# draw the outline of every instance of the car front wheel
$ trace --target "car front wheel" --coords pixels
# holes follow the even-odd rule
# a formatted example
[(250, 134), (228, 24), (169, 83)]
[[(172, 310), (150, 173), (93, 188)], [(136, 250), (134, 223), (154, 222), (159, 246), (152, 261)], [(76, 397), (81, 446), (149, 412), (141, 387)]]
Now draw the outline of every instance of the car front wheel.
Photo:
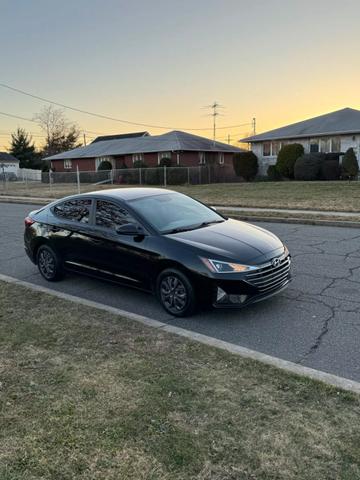
[(47, 245), (41, 245), (37, 252), (37, 264), (40, 274), (48, 281), (55, 281), (60, 280), (63, 276), (62, 262), (58, 255), (52, 248)]
[(158, 298), (164, 309), (170, 314), (178, 317), (182, 317), (190, 315), (194, 313), (196, 304), (194, 288), (185, 274), (175, 269), (166, 269), (158, 276), (156, 289)]

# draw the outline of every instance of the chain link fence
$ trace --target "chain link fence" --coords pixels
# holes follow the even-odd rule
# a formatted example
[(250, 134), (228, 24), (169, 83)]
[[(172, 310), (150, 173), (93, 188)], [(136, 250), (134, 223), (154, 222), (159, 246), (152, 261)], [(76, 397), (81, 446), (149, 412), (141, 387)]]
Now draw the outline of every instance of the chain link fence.
[(129, 168), (98, 171), (52, 172), (44, 172), (24, 171), (15, 178), (4, 177), (0, 183), (0, 194), (38, 197), (55, 198), (76, 193), (83, 193), (99, 189), (112, 188), (123, 186), (161, 186), (170, 188), (174, 185), (195, 185), (215, 183), (236, 182), (241, 181), (227, 165), (200, 165), (193, 167), (165, 167)]

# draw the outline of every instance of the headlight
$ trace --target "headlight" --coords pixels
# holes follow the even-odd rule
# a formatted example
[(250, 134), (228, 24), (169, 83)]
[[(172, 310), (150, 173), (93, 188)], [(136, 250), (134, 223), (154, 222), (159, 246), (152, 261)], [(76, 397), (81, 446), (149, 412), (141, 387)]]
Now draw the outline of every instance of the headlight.
[(208, 267), (210, 271), (217, 273), (239, 273), (248, 271), (256, 269), (257, 267), (250, 266), (242, 264), (227, 262), (211, 259), (201, 258), (204, 264)]

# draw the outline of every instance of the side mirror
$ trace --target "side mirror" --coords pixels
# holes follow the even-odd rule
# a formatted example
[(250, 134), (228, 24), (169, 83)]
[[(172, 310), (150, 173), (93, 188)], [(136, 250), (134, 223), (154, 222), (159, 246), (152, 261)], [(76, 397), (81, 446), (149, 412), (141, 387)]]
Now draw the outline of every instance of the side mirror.
[(143, 228), (139, 225), (132, 223), (126, 223), (128, 224), (121, 225), (116, 228), (116, 232), (121, 235), (140, 236), (145, 235), (145, 232)]

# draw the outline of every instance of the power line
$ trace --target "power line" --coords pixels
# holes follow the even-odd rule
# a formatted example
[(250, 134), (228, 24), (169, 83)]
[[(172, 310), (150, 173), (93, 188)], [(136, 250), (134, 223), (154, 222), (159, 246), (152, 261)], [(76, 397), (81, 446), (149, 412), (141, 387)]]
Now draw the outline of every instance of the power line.
[(16, 115), (3, 112), (0, 111), (0, 114), (6, 116), (27, 121), (33, 122), (34, 123), (38, 123), (35, 120), (26, 118), (24, 117), (18, 116)]
[[(100, 118), (118, 122), (136, 126), (140, 126), (144, 127), (160, 129), (181, 130), (195, 131), (208, 130), (212, 130), (212, 128), (192, 128), (176, 127), (155, 125), (137, 122), (134, 122), (109, 116), (88, 111), (80, 109), (76, 107), (72, 107), (68, 105), (58, 102), (53, 101), (48, 99), (19, 89), (0, 82), (0, 86), (15, 92), (55, 105), (71, 110), (81, 113), (93, 116)], [(249, 122), (243, 124), (235, 125), (231, 126), (219, 127), (219, 129), (233, 128), (250, 124)]]

